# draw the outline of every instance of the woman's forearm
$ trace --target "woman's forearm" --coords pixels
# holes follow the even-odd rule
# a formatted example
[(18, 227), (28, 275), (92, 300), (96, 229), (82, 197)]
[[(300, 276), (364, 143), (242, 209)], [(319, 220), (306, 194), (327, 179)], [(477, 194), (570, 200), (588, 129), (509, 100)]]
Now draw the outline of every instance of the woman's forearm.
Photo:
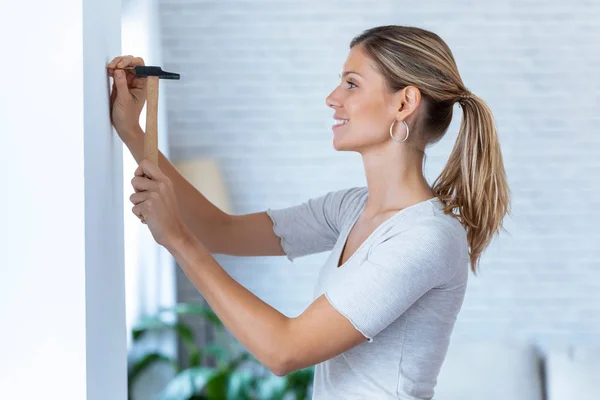
[(224, 270), (206, 250), (203, 245), (189, 234), (182, 237), (167, 247), (189, 279), (200, 292), (225, 326), (242, 345), (260, 362), (278, 376), (285, 374), (289, 350), (289, 318), (270, 306), (236, 281)]
[[(202, 242), (209, 251), (217, 248), (222, 236), (226, 235), (225, 230), (229, 220), (229, 215), (221, 210), (213, 204), (182, 176), (167, 158), (159, 150), (159, 168), (172, 181), (181, 215), (185, 223), (193, 234)], [(139, 127), (120, 136), (138, 164), (144, 159), (144, 131)]]

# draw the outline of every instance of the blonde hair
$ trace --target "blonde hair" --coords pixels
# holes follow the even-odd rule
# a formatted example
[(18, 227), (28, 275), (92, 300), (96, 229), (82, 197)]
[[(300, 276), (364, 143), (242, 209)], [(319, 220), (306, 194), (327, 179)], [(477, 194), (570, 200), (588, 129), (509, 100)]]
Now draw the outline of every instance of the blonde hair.
[(393, 93), (407, 86), (415, 86), (421, 91), (422, 99), (418, 119), (412, 122), (411, 131), (425, 146), (439, 141), (447, 130), (452, 118), (454, 103), (459, 102), (463, 111), (463, 117), (456, 142), (445, 167), (432, 186), (434, 193), (445, 205), (445, 213), (457, 218), (466, 229), (468, 241), (471, 270), (476, 274), (480, 257), (495, 235), (503, 230), (502, 221), (506, 214), (510, 214), (510, 191), (507, 183), (500, 146), (492, 112), (486, 103), (467, 89), (460, 76), (452, 53), (447, 45), (438, 35), (420, 28), (392, 25), (370, 28), (354, 38), (350, 44), (350, 48), (358, 45), (373, 62), (384, 78), (387, 88)]

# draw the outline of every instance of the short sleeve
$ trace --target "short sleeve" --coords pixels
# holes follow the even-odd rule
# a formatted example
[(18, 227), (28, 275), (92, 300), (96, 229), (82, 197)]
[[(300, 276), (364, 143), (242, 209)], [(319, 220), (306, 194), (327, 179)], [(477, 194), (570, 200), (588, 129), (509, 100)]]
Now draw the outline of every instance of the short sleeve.
[(341, 275), (339, 280), (326, 291), (325, 295), (334, 308), (343, 315), (371, 342), (376, 335), (399, 317), (426, 292), (443, 284), (453, 277), (463, 256), (463, 243), (450, 224), (444, 221), (438, 221), (433, 218), (426, 218), (415, 226), (386, 238), (372, 247), (366, 258), (361, 264)]
[(293, 262), (295, 258), (332, 249), (336, 242), (347, 213), (358, 201), (361, 193), (366, 193), (366, 187), (353, 187), (330, 192), (320, 197), (309, 199), (303, 203), (291, 207), (280, 209), (268, 209), (266, 212), (272, 220), (274, 233), (281, 239), (281, 245), (288, 259)]

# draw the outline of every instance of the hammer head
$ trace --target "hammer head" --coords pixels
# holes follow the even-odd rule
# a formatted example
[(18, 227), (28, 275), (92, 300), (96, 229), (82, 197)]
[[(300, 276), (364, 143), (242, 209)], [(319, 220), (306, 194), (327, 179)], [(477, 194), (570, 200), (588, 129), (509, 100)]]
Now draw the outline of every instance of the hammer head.
[(159, 66), (134, 66), (136, 77), (142, 78), (146, 78), (150, 76), (156, 76), (160, 79), (169, 79), (180, 80), (180, 74), (163, 71)]

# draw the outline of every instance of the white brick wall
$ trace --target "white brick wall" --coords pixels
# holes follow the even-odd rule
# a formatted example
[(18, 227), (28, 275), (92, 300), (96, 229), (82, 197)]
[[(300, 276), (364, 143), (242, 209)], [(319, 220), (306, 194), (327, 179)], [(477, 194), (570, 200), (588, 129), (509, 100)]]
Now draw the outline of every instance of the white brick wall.
[[(324, 99), (339, 82), (337, 76), (348, 53), (348, 42), (363, 30), (377, 25), (396, 24), (420, 26), (438, 33), (452, 48), (466, 86), (489, 103), (496, 116), (513, 201), (513, 218), (505, 219), (508, 231), (483, 254), (480, 277), (471, 276), (467, 297), (454, 334), (465, 337), (514, 337), (544, 346), (597, 340), (600, 336), (600, 144), (598, 111), (600, 104), (600, 1), (505, 1), (495, 2), (455, 1), (420, 2), (378, 1), (189, 1), (161, 0), (160, 5), (165, 69), (182, 73), (180, 84), (170, 86), (168, 104), (172, 158), (211, 157), (220, 161), (237, 215), (293, 205), (332, 190), (366, 183), (359, 154), (336, 152), (332, 146), (332, 113)], [(292, 264), (283, 257), (242, 258), (216, 256), (229, 273), (265, 301), (291, 317), (299, 314), (308, 306), (319, 267), (326, 257), (326, 253), (300, 258)], [(460, 125), (461, 111), (457, 106), (454, 120), (445, 138), (428, 152), (427, 177), (432, 183), (446, 162)], [(185, 278), (180, 280), (181, 299), (194, 300), (201, 298)]]

